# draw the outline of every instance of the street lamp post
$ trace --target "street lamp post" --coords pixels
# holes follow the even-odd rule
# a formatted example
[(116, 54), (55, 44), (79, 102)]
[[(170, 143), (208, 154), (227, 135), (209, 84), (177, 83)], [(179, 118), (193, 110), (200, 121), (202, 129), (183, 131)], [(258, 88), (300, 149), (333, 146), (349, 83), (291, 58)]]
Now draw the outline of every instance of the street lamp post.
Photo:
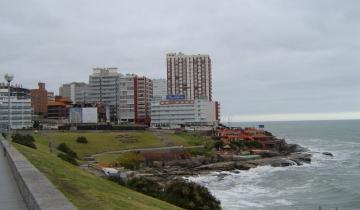
[(10, 84), (14, 77), (12, 76), (14, 75), (9, 74), (5, 74), (5, 80), (7, 81), (8, 91), (8, 131), (7, 129), (8, 133), (8, 137), (11, 138), (11, 110), (10, 99), (11, 95)]

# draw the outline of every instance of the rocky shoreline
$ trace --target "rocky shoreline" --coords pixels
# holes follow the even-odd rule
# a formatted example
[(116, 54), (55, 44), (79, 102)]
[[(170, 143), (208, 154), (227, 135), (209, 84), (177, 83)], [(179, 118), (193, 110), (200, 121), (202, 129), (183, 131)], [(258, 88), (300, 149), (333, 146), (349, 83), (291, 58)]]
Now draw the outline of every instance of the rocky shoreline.
[(261, 151), (256, 155), (241, 155), (236, 153), (228, 154), (218, 154), (214, 157), (196, 156), (189, 159), (166, 161), (158, 162), (160, 161), (155, 161), (150, 165), (141, 169), (134, 174), (137, 176), (143, 176), (158, 182), (165, 184), (177, 179), (181, 179), (188, 176), (193, 176), (215, 172), (241, 170), (247, 170), (261, 166), (283, 167), (295, 165), (301, 166), (305, 163), (311, 163), (312, 156), (308, 149), (296, 144), (288, 144), (284, 141), (281, 147), (276, 151)]

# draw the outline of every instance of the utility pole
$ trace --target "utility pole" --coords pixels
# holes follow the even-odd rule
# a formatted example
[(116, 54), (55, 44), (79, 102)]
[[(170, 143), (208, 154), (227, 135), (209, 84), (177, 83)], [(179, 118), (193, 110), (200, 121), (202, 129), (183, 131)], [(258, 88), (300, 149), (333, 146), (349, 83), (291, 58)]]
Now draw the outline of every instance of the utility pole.
[(5, 74), (5, 77), (4, 77), (7, 82), (8, 88), (8, 131), (7, 129), (8, 133), (8, 138), (11, 139), (11, 104), (10, 106), (11, 98), (10, 100), (11, 96), (10, 84), (14, 77), (12, 76), (14, 75), (9, 74)]

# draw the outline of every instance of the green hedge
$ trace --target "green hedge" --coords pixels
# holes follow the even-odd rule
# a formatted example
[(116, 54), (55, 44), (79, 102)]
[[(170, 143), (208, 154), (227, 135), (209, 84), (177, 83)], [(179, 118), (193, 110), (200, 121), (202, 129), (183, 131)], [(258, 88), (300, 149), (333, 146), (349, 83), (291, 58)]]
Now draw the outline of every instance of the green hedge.
[(34, 143), (35, 139), (30, 135), (24, 135), (18, 134), (14, 134), (12, 137), (12, 141), (19, 144), (35, 149), (37, 149), (36, 145)]

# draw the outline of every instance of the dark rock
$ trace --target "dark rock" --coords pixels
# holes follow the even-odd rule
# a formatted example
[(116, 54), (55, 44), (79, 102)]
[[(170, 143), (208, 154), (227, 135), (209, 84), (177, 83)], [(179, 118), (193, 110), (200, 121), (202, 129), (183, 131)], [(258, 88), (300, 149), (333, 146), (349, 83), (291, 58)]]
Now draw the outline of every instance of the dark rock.
[(197, 159), (187, 159), (183, 160), (176, 160), (167, 162), (166, 165), (173, 167), (177, 166), (179, 167), (188, 168), (192, 168), (202, 165), (202, 162)]
[(280, 153), (271, 151), (260, 151), (262, 152), (258, 152), (257, 154), (264, 158), (267, 158), (280, 156)]
[(294, 165), (297, 163), (293, 163), (295, 162), (288, 159), (282, 158), (278, 158), (280, 159), (273, 159), (269, 164), (274, 167), (284, 167)]
[(303, 162), (297, 159), (294, 159), (290, 158), (288, 159), (296, 163), (296, 165), (300, 166), (303, 165)]
[(248, 163), (240, 162), (236, 162), (235, 164), (235, 168), (239, 170), (248, 170), (255, 167), (257, 166)]
[(213, 163), (205, 165), (200, 166), (195, 169), (199, 170), (215, 170), (230, 171), (236, 169), (235, 167), (235, 163), (231, 161), (229, 162), (221, 162)]
[(283, 154), (287, 155), (292, 153), (301, 152), (308, 152), (308, 149), (301, 146), (297, 144), (284, 144), (279, 148), (279, 152), (281, 152)]
[(281, 167), (293, 165), (297, 164), (295, 162), (291, 160), (286, 158), (287, 157), (274, 157), (272, 158), (268, 158), (260, 159), (253, 161), (249, 162), (253, 164), (261, 166), (270, 165), (274, 167)]
[(311, 161), (311, 159), (312, 155), (308, 153), (292, 153), (292, 154), (288, 156), (288, 158), (296, 162), (303, 162), (310, 163)]
[(332, 157), (334, 156), (332, 153), (328, 152), (324, 152), (321, 154)]

